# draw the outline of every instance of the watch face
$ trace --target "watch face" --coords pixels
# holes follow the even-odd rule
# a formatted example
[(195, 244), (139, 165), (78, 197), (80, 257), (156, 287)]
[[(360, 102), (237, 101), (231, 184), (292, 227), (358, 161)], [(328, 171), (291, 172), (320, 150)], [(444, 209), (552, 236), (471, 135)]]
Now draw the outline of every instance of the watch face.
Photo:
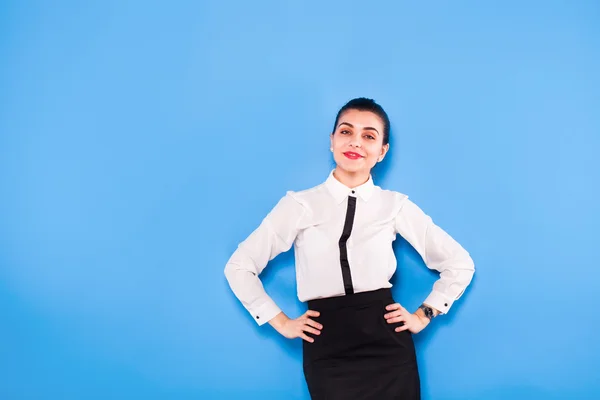
[(424, 312), (427, 318), (428, 317), (430, 320), (433, 316), (433, 310), (429, 307), (423, 307)]

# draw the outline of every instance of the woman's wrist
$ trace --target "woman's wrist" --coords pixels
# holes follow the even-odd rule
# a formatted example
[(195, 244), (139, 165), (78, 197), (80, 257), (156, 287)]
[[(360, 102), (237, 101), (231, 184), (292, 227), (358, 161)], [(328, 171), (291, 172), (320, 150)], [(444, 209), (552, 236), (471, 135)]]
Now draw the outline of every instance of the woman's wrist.
[(425, 325), (429, 324), (431, 320), (426, 316), (424, 311), (420, 308), (419, 308), (415, 311), (414, 315), (416, 315)]
[(278, 314), (269, 321), (269, 323), (272, 327), (278, 331), (281, 331), (285, 324), (289, 319), (283, 312), (281, 312)]

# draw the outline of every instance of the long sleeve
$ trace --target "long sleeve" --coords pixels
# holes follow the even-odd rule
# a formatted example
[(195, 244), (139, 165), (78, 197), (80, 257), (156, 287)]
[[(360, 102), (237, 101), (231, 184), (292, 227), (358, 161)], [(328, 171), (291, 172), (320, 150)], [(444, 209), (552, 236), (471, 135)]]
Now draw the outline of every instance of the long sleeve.
[(428, 268), (440, 272), (440, 278), (434, 282), (433, 289), (424, 302), (443, 313), (447, 313), (454, 302), (460, 298), (471, 281), (474, 274), (474, 262), (467, 251), (447, 233), (433, 222), (431, 217), (425, 214), (415, 203), (404, 197), (395, 221), (396, 231), (411, 244), (420, 255)]
[(265, 290), (259, 276), (269, 262), (279, 254), (290, 249), (298, 232), (298, 224), (305, 211), (303, 205), (294, 199), (292, 192), (287, 192), (263, 220), (259, 226), (243, 241), (239, 245), (226, 264), (224, 272), (231, 289), (246, 309), (254, 318), (258, 325), (263, 325), (277, 315), (281, 311)]

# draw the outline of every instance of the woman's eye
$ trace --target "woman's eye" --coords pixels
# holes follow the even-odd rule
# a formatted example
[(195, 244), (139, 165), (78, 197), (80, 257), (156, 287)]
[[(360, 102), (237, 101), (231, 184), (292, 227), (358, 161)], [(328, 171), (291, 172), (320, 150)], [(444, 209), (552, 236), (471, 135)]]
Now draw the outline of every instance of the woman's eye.
[(370, 140), (374, 140), (375, 138), (374, 137), (370, 135), (366, 135), (366, 137)]
[(340, 132), (340, 133), (345, 134), (349, 133), (349, 131), (347, 130), (343, 130), (341, 131)]

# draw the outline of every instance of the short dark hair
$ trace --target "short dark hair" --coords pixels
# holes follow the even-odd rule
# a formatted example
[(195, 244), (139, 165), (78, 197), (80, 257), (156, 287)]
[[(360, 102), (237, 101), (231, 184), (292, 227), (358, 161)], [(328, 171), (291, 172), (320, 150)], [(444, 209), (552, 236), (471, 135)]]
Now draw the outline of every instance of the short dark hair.
[(358, 98), (355, 98), (349, 101), (338, 111), (335, 122), (333, 132), (336, 130), (340, 117), (344, 112), (349, 110), (368, 111), (377, 115), (381, 120), (384, 126), (383, 139), (383, 145), (389, 144), (390, 124), (389, 117), (382, 107), (382, 106), (378, 104), (372, 99), (361, 97)]

